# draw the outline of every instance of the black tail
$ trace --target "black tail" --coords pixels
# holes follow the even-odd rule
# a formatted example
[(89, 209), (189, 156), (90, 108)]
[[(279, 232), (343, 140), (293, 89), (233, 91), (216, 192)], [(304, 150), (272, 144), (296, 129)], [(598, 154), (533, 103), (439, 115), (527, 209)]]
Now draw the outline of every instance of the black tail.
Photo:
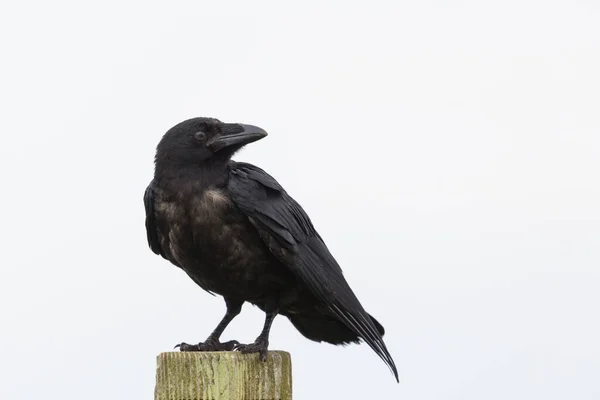
[[(291, 322), (302, 335), (311, 340), (319, 342), (325, 342), (337, 345), (344, 344), (355, 343), (359, 343), (359, 338), (355, 332), (348, 328), (345, 324), (334, 318), (322, 315), (295, 314), (287, 316)], [(383, 327), (376, 319), (369, 315), (380, 335), (383, 336), (385, 332)]]

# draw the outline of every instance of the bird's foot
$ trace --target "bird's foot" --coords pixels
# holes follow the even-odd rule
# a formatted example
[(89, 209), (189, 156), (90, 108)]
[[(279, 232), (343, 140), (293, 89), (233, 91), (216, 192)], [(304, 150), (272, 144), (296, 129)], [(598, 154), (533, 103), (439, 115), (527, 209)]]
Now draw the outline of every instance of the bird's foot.
[(216, 340), (209, 339), (203, 342), (193, 345), (188, 344), (183, 342), (175, 346), (175, 348), (179, 347), (180, 351), (185, 352), (198, 352), (221, 351), (232, 351), (239, 345), (238, 341), (234, 340), (222, 343)]
[(259, 353), (260, 361), (266, 361), (268, 349), (268, 340), (261, 338), (257, 338), (255, 342), (251, 344), (238, 344), (234, 349), (243, 353)]

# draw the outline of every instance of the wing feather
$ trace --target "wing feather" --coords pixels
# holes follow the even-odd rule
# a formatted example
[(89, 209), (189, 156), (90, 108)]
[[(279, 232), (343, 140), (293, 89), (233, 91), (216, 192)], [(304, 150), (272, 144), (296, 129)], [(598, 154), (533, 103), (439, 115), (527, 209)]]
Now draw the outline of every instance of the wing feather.
[(313, 294), (330, 310), (331, 314), (362, 338), (382, 359), (389, 367), (398, 380), (397, 369), (380, 333), (369, 315), (362, 306), (346, 281), (340, 267), (315, 229), (310, 219), (299, 204), (285, 192), (276, 180), (258, 167), (245, 163), (232, 163), (230, 167), (229, 192), (234, 202), (248, 217), (273, 254), (302, 281), (306, 284)]
[(146, 189), (144, 195), (144, 203), (146, 214), (145, 224), (146, 228), (147, 238), (149, 246), (154, 253), (158, 255), (163, 255), (158, 234), (158, 228), (156, 223), (155, 208), (155, 194), (153, 185), (152, 181)]

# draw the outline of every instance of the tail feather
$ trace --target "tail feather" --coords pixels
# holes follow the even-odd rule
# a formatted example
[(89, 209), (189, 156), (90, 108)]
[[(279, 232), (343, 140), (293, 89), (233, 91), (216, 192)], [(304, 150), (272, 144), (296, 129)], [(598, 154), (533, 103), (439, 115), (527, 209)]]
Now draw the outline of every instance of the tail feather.
[(385, 334), (385, 330), (384, 328), (374, 317), (369, 314), (369, 316), (371, 320), (372, 321), (381, 337), (383, 337)]

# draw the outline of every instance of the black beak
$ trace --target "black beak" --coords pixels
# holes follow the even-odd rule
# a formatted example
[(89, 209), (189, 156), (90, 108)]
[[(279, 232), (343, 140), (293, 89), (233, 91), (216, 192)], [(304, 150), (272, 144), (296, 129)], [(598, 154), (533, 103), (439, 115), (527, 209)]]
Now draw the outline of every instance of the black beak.
[(235, 147), (238, 148), (250, 143), (257, 141), (267, 136), (267, 132), (260, 128), (252, 125), (236, 124), (224, 124), (223, 133), (215, 138), (212, 142), (210, 142), (207, 146), (212, 152), (217, 152), (225, 148)]

